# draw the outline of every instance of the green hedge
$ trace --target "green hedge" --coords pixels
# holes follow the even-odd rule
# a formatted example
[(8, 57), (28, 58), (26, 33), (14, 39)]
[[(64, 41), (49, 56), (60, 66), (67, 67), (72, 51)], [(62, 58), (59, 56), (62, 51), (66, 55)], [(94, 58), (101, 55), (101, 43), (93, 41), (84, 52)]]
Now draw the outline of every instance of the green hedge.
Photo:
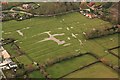
[(120, 32), (120, 26), (119, 25), (115, 25), (110, 27), (105, 27), (98, 29), (94, 29), (90, 31), (84, 33), (84, 35), (86, 38), (87, 39), (99, 38), (99, 37), (113, 34)]

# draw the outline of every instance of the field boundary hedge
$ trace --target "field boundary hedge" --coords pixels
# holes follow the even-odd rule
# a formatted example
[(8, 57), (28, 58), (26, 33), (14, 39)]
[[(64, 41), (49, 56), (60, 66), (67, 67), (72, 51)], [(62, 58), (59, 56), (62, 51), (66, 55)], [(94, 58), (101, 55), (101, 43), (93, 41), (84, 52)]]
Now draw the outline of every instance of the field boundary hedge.
[(36, 15), (32, 14), (36, 17), (39, 17), (37, 16), (44, 17), (50, 17), (63, 15), (74, 12), (77, 12), (81, 10), (77, 9), (76, 10), (72, 10), (64, 12), (54, 14), (44, 15), (45, 14), (41, 15)]
[(71, 72), (64, 75), (58, 78), (57, 80), (59, 80), (64, 77), (77, 71), (82, 70), (89, 67), (90, 66), (100, 62), (101, 61), (96, 61), (94, 62), (93, 62), (89, 64), (84, 66), (72, 71)]
[(83, 33), (86, 38), (87, 39), (91, 39), (98, 38), (104, 36), (111, 35), (117, 33), (119, 33), (120, 31), (120, 25), (114, 25), (109, 27), (96, 28), (98, 29), (93, 28), (92, 30), (85, 32), (83, 32)]
[[(89, 55), (95, 58), (97, 61), (93, 62), (89, 64), (79, 68), (71, 72), (64, 75), (57, 79), (60, 79), (67, 75), (79, 70), (81, 70), (88, 67), (92, 65), (100, 62), (107, 66), (111, 68), (117, 72), (120, 73), (120, 71), (119, 67), (115, 67), (110, 63), (109, 63), (106, 61), (102, 59), (103, 57), (102, 58), (100, 57), (93, 53), (89, 52), (85, 53), (79, 53), (68, 56), (60, 57), (57, 58), (52, 60), (52, 61), (44, 63), (45, 64), (38, 64), (37, 62), (37, 66), (38, 68), (30, 70), (31, 71), (27, 70), (29, 71), (25, 71), (25, 73), (21, 74), (19, 74), (20, 76), (25, 74), (28, 73), (38, 70), (40, 70), (40, 73), (48, 80), (51, 78), (49, 72), (48, 74), (46, 68), (58, 63), (62, 63), (61, 62), (69, 60), (74, 58), (79, 57), (86, 55)], [(1, 42), (4, 42), (3, 46), (4, 45), (11, 44), (11, 43), (17, 47), (19, 50), (19, 46), (16, 44), (14, 44), (14, 41), (16, 40), (12, 39), (5, 39)], [(118, 48), (120, 46), (109, 49), (110, 50)], [(33, 63), (34, 61), (30, 59)], [(26, 53), (25, 55), (27, 55)]]
[(119, 50), (120, 46), (116, 46), (118, 47), (114, 47), (107, 50), (108, 52), (119, 59), (120, 59), (119, 52), (118, 55), (113, 52), (112, 51), (112, 50), (117, 49)]

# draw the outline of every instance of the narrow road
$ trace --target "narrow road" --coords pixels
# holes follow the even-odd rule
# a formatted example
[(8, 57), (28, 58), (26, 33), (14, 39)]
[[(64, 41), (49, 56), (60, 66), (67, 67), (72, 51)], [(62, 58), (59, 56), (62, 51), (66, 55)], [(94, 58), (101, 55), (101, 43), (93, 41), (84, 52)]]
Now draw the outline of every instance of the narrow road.
[(3, 78), (7, 78), (6, 77), (1, 69), (0, 70), (0, 80)]

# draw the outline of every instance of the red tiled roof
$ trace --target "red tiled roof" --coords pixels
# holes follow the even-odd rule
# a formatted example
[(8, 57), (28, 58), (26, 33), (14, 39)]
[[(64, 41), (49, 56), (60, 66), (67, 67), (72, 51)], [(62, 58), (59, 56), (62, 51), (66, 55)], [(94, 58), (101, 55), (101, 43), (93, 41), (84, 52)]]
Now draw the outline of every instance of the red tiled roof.
[(95, 2), (91, 2), (87, 5), (91, 7), (95, 4)]

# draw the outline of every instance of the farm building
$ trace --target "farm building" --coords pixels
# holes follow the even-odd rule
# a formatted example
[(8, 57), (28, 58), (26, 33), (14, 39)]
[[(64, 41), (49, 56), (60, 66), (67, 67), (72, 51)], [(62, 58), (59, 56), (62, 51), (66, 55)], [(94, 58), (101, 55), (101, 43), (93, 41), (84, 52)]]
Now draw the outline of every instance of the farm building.
[(3, 49), (5, 48), (1, 47), (0, 54), (0, 69), (4, 70), (16, 67), (18, 66), (10, 59), (10, 57), (9, 53), (5, 50)]

